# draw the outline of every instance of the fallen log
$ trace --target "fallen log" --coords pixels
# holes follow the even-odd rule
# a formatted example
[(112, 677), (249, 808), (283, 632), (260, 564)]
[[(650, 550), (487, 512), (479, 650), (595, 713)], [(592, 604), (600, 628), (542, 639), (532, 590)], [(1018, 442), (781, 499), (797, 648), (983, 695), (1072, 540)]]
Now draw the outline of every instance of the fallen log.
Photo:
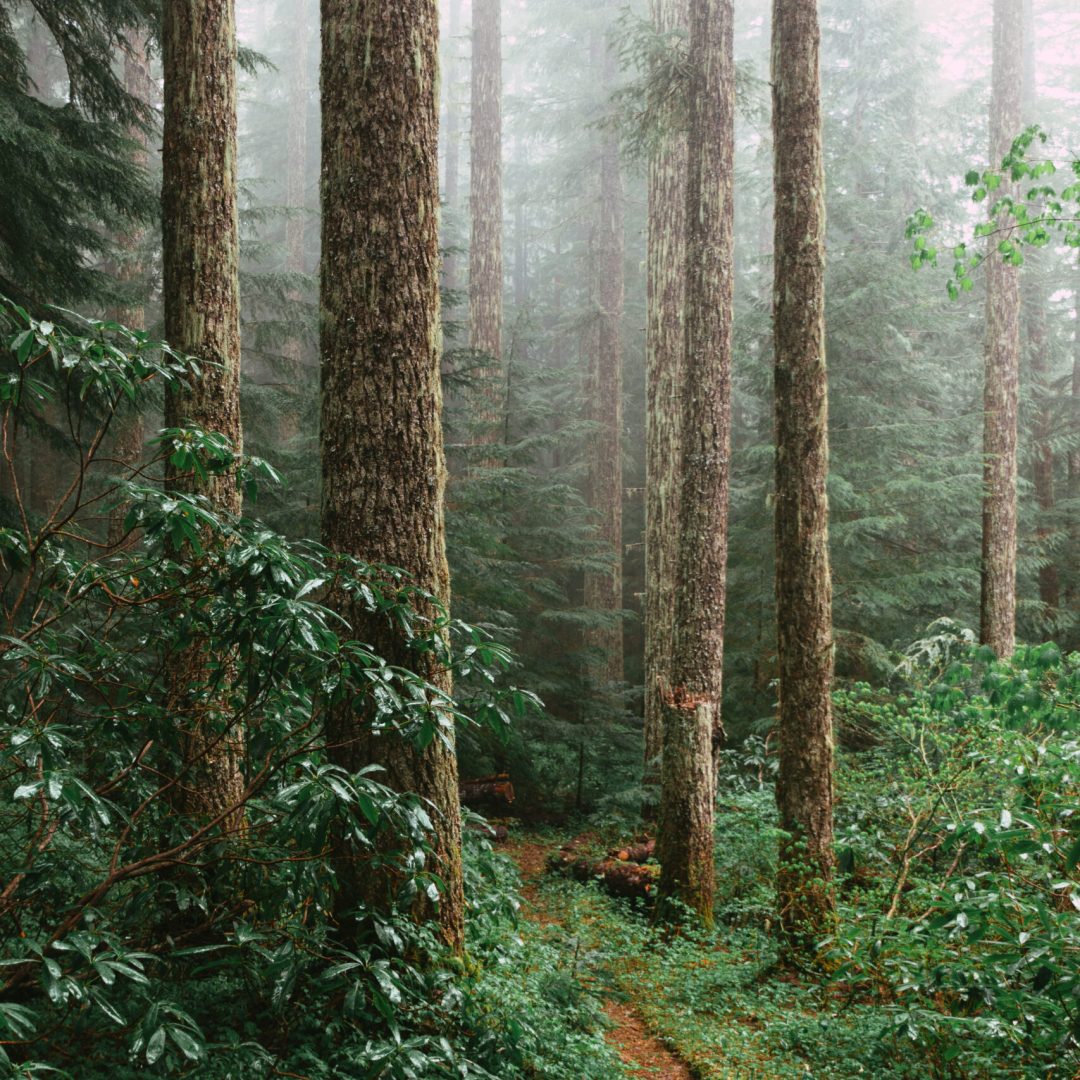
[(463, 781), (460, 784), (460, 798), (465, 805), (484, 805), (496, 804), (509, 807), (515, 800), (515, 793), (509, 774), (504, 773), (476, 779)]
[(634, 844), (612, 850), (603, 859), (598, 859), (587, 851), (593, 839), (586, 835), (567, 842), (549, 861), (549, 867), (581, 882), (596, 881), (608, 892), (619, 897), (648, 899), (655, 895), (660, 873), (659, 864), (647, 862), (655, 854), (655, 841), (646, 838)]

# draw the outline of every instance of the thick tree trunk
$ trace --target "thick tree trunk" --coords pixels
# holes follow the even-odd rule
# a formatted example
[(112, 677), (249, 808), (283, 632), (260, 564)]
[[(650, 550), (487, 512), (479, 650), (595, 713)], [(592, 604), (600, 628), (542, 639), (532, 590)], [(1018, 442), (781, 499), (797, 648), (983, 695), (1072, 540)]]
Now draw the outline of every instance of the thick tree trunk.
[[(685, 287), (687, 140), (667, 116), (660, 117), (662, 138), (650, 160), (648, 178), (647, 307), (646, 514), (645, 681), (645, 782), (659, 782), (659, 759), (662, 749), (662, 687), (671, 684), (670, 670), (674, 612), (675, 544), (677, 517), (681, 370), (684, 350), (683, 315)], [(689, 0), (651, 0), (651, 15), (656, 32), (666, 35), (689, 25)]]
[(714, 886), (713, 842), (714, 786), (713, 757), (722, 740), (721, 709), (731, 435), (731, 373), (734, 231), (734, 114), (735, 106), (734, 21), (732, 0), (693, 0), (690, 13), (690, 117), (686, 225), (686, 326), (683, 371), (675, 613), (670, 682), (663, 686), (663, 748), (660, 826), (661, 895), (680, 900), (707, 922), (711, 921)]
[[(586, 491), (606, 553), (613, 555), (611, 570), (586, 572), (584, 584), (585, 607), (615, 620), (613, 626), (593, 629), (586, 633), (586, 646), (597, 658), (594, 664), (595, 677), (604, 682), (621, 682), (624, 674), (623, 628), (617, 613), (623, 610), (622, 466), (623, 366), (622, 324), (624, 305), (624, 213), (619, 141), (616, 133), (605, 128), (600, 137), (597, 215), (590, 237), (590, 261), (592, 320), (587, 336), (589, 361), (586, 413), (593, 426), (588, 438)], [(601, 45), (605, 86), (609, 91), (615, 82), (616, 58), (610, 49)]]
[(807, 945), (830, 923), (835, 904), (830, 884), (833, 864), (833, 728), (830, 692), (833, 670), (830, 563), (828, 545), (828, 415), (825, 346), (825, 199), (817, 0), (774, 0), (772, 39), (775, 221), (774, 300), (776, 467), (775, 514), (779, 689), (779, 768), (777, 796), (781, 827), (788, 836), (781, 844), (778, 885), (781, 924), (790, 946)]
[[(438, 216), (438, 0), (322, 0), (323, 49), (322, 250), (321, 285), (323, 536), (329, 548), (406, 570), (415, 584), (449, 603), (444, 520), (445, 465), (441, 426)], [(463, 901), (460, 809), (452, 724), (447, 732), (450, 745), (436, 737), (423, 752), (390, 733), (373, 733), (362, 712), (345, 707), (328, 720), (332, 754), (350, 770), (374, 763), (385, 767), (385, 780), (399, 791), (416, 793), (435, 807), (435, 870), (446, 884), (437, 913), (446, 940), (457, 950), (463, 946)], [(450, 675), (433, 654), (414, 651), (400, 628), (385, 618), (353, 607), (340, 595), (332, 601), (350, 623), (353, 633), (393, 664), (408, 666), (444, 692), (451, 689)], [(396, 879), (385, 867), (372, 867), (361, 852), (346, 849), (337, 856), (344, 908), (361, 900), (385, 909), (392, 901)], [(413, 907), (417, 919), (437, 917), (422, 889)]]
[(470, 305), (470, 347), (491, 359), (477, 373), (484, 381), (478, 420), (481, 428), (476, 442), (489, 443), (497, 441), (503, 408), (501, 373), (503, 300), (502, 95), (501, 0), (474, 0), (472, 36), (471, 142), (470, 206), (471, 224), (469, 301)]
[[(162, 42), (164, 73), (163, 194), (163, 283), (165, 334), (172, 347), (205, 361), (201, 378), (165, 394), (165, 426), (194, 425), (227, 436), (238, 454), (242, 445), (239, 390), (240, 346), (238, 269), (236, 39), (233, 0), (178, 0), (163, 7)], [(213, 689), (191, 697), (190, 687), (205, 684), (212, 665), (203, 648), (195, 643), (171, 672), (173, 708), (188, 726), (190, 772), (182, 787), (182, 809), (200, 816), (215, 817), (238, 803), (243, 790), (241, 733), (225, 728), (212, 703)], [(240, 513), (241, 499), (233, 469), (200, 482), (196, 477), (170, 472), (166, 480), (175, 489), (200, 492), (222, 513)]]
[[(1020, 271), (994, 254), (987, 260), (984, 407), (984, 481), (982, 542), (981, 641), (990, 646), (999, 657), (1010, 656), (1015, 649), (1017, 525), (1017, 435), (1020, 341)], [(994, 13), (990, 156), (992, 167), (999, 168), (1022, 124), (1023, 46), (1024, 31), (1022, 5), (1014, 0), (994, 0)], [(1007, 184), (998, 195), (1009, 192)]]

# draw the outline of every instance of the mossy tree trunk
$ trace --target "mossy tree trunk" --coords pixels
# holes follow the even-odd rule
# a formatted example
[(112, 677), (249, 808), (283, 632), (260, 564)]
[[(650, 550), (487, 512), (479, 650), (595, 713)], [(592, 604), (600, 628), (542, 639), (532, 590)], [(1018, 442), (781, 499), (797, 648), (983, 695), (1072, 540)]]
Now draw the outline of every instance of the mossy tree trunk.
[(691, 71), (686, 218), (685, 349), (683, 365), (674, 630), (669, 683), (663, 685), (663, 746), (660, 827), (661, 897), (677, 899), (711, 924), (713, 896), (714, 754), (722, 739), (721, 709), (731, 438), (731, 371), (734, 233), (734, 122), (735, 100), (733, 0), (693, 0), (690, 12), (689, 66)]
[(833, 726), (830, 694), (833, 670), (830, 563), (828, 545), (828, 417), (825, 342), (825, 198), (820, 81), (820, 35), (817, 0), (774, 0), (772, 34), (775, 223), (774, 296), (776, 473), (775, 518), (779, 691), (779, 768), (777, 792), (780, 823), (788, 838), (781, 843), (778, 883), (779, 918), (789, 946), (808, 946), (829, 926), (833, 916)]
[[(986, 262), (986, 311), (984, 395), (983, 490), (980, 639), (1000, 657), (1010, 656), (1015, 649), (1017, 526), (1017, 457), (1020, 339), (1020, 271), (995, 255)], [(999, 169), (1022, 125), (1023, 54), (1024, 25), (1022, 4), (1014, 0), (994, 0), (992, 95), (990, 119), (990, 158), (992, 167)], [(1008, 194), (1008, 184), (1000, 194)]]
[[(239, 242), (236, 183), (237, 149), (236, 37), (233, 0), (177, 0), (164, 5), (162, 28), (164, 79), (163, 182), (163, 288), (165, 336), (173, 347), (206, 362), (200, 378), (165, 395), (165, 426), (193, 425), (227, 436), (238, 454), (242, 447), (240, 396)], [(194, 642), (171, 671), (173, 711), (187, 728), (189, 767), (181, 786), (181, 804), (186, 813), (214, 818), (240, 803), (243, 789), (243, 734), (229, 726), (228, 716), (215, 705), (228, 691), (228, 658), (209, 657), (202, 643)], [(203, 494), (222, 513), (239, 514), (242, 505), (234, 469), (200, 481), (193, 474), (168, 473), (167, 482), (175, 489)], [(239, 813), (227, 817), (228, 824), (239, 825)]]
[[(611, 621), (586, 632), (586, 648), (591, 652), (594, 678), (607, 683), (620, 683), (624, 675), (623, 631), (620, 614), (623, 609), (623, 479), (622, 474), (624, 259), (624, 211), (619, 139), (617, 133), (607, 128), (600, 133), (599, 146), (596, 213), (590, 236), (590, 265), (591, 321), (586, 337), (588, 352), (588, 383), (586, 391), (586, 414), (593, 427), (588, 436), (586, 492), (605, 551), (613, 559), (610, 569), (585, 572), (584, 606)], [(610, 91), (613, 87), (617, 69), (616, 57), (606, 43), (598, 40), (594, 50), (601, 58), (604, 85)]]
[(470, 347), (488, 358), (477, 373), (483, 381), (477, 443), (493, 443), (499, 438), (504, 405), (502, 389), (503, 259), (502, 123), (502, 39), (501, 0), (474, 0), (472, 18), (470, 214), (471, 224), (469, 300), (470, 304)]
[[(685, 287), (687, 147), (686, 132), (679, 129), (678, 118), (661, 115), (661, 137), (648, 163), (647, 315), (646, 500), (645, 683), (644, 757), (646, 783), (659, 782), (659, 759), (662, 749), (662, 687), (671, 683), (670, 669), (674, 613), (675, 548), (678, 484), (681, 367), (684, 348), (683, 319)], [(689, 0), (651, 0), (651, 16), (656, 33), (668, 35), (689, 25)]]
[[(439, 305), (438, 60), (438, 6), (436, 0), (322, 0), (323, 51), (322, 240), (321, 290), (323, 538), (331, 549), (405, 569), (417, 585), (449, 604), (444, 518), (445, 464), (441, 425)], [(434, 807), (434, 869), (447, 885), (436, 911), (422, 889), (413, 906), (417, 919), (437, 919), (450, 946), (462, 948), (464, 910), (457, 769), (454, 748), (436, 737), (424, 751), (392, 734), (373, 732), (363, 712), (345, 706), (329, 718), (331, 753), (349, 770), (378, 763), (395, 790), (417, 793)], [(441, 690), (450, 692), (451, 676), (432, 653), (417, 653), (397, 626), (336, 596), (333, 601), (356, 635), (393, 664), (412, 668)], [(369, 865), (360, 851), (338, 850), (343, 910), (363, 901), (384, 910), (391, 904), (398, 878), (388, 868)]]

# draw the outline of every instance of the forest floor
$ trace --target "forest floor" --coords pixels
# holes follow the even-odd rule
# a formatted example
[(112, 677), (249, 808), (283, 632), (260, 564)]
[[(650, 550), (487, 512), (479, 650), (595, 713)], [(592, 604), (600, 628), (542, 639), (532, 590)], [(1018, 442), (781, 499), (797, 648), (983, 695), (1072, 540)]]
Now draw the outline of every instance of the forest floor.
[[(662, 1042), (650, 1030), (643, 1016), (631, 998), (619, 993), (607, 999), (604, 1010), (611, 1025), (606, 1037), (633, 1076), (658, 1080), (694, 1080), (695, 1074)], [(545, 874), (548, 855), (553, 849), (551, 845), (529, 840), (515, 840), (502, 848), (516, 862), (521, 874), (525, 917), (544, 926), (557, 926), (570, 933), (577, 933), (580, 927), (563, 925), (564, 911), (539, 887)]]

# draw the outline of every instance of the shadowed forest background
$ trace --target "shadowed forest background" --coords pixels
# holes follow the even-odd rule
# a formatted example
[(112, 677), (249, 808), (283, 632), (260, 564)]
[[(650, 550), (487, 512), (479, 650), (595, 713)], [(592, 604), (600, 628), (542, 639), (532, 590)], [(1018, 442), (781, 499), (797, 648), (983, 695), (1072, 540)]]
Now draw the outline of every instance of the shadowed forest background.
[(1080, 1075), (1080, 89), (1080, 13), (1060, 0), (771, 0), (321, 0), (0, 0), (0, 923), (0, 1072), (13, 1076), (246, 1078), (1069, 1077)]

